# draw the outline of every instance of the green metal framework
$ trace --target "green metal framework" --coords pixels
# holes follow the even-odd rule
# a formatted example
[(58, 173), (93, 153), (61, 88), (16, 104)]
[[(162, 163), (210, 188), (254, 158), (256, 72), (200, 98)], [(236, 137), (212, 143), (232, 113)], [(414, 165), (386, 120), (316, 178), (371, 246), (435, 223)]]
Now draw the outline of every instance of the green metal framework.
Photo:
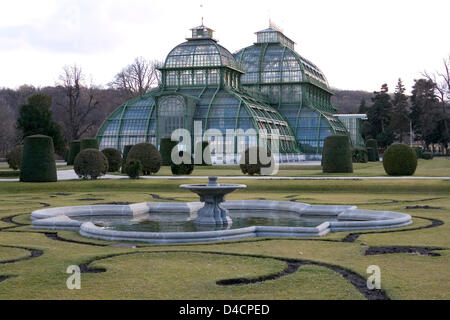
[(251, 46), (240, 50), (233, 55), (246, 73), (241, 78), (242, 86), (254, 94), (258, 93), (264, 95), (271, 105), (285, 117), (294, 131), (302, 153), (321, 155), (324, 139), (331, 134), (349, 134), (343, 123), (334, 115), (337, 111), (336, 107), (331, 104), (332, 91), (329, 87), (326, 77), (315, 64), (298, 54), (294, 49), (294, 42), (288, 38), (280, 31), (275, 28), (270, 28), (257, 32), (257, 42)]
[[(212, 30), (203, 26), (192, 29), (192, 37), (172, 50), (166, 58), (164, 65), (160, 67), (162, 74), (162, 86), (125, 103), (112, 113), (105, 121), (97, 134), (101, 149), (111, 147), (123, 150), (125, 145), (148, 141), (158, 146), (162, 133), (166, 134), (168, 125), (183, 123), (183, 127), (192, 132), (194, 121), (201, 121), (203, 132), (210, 129), (218, 129), (225, 135), (227, 129), (246, 131), (253, 128), (256, 132), (255, 138), (244, 135), (227, 137), (224, 141), (210, 141), (212, 145), (223, 143), (223, 150), (233, 150), (237, 154), (243, 151), (249, 146), (257, 144), (257, 138), (265, 132), (270, 146), (273, 130), (279, 130), (280, 152), (286, 154), (298, 154), (299, 150), (294, 131), (284, 116), (266, 100), (241, 88), (240, 81), (243, 72), (239, 64), (230, 52), (218, 44), (212, 37)], [(172, 108), (167, 97), (178, 97), (177, 102), (183, 101), (185, 107), (184, 120), (167, 115), (159, 122), (159, 114), (167, 108)], [(194, 144), (202, 137), (194, 137)], [(165, 129), (159, 127), (161, 122)]]

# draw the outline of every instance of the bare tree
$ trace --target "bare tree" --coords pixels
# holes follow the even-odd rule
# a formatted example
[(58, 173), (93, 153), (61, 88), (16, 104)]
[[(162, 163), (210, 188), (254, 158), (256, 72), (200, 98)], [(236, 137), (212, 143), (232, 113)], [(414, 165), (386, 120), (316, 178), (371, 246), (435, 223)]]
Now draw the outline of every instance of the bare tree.
[(147, 60), (142, 57), (136, 57), (134, 62), (123, 69), (117, 74), (112, 82), (108, 84), (111, 88), (113, 88), (126, 91), (130, 98), (143, 95), (151, 89), (160, 85), (161, 83), (161, 74), (157, 67), (160, 62), (153, 60), (154, 61)]
[(434, 82), (435, 88), (435, 92), (436, 96), (439, 100), (442, 109), (442, 113), (441, 120), (443, 123), (445, 136), (443, 140), (443, 146), (446, 150), (448, 141), (450, 139), (449, 128), (449, 116), (446, 110), (449, 108), (450, 96), (450, 54), (448, 58), (443, 60), (444, 66), (444, 72), (439, 72), (433, 73), (423, 72), (423, 76), (430, 81)]
[(64, 102), (58, 104), (64, 109), (65, 113), (63, 121), (65, 133), (68, 140), (69, 141), (77, 140), (85, 134), (90, 132), (94, 128), (98, 121), (97, 117), (92, 117), (93, 112), (98, 109), (100, 103), (96, 100), (95, 93), (95, 88), (91, 85), (84, 85), (85, 78), (82, 72), (82, 69), (76, 65), (65, 66), (62, 73), (59, 78), (61, 82), (59, 85), (63, 87), (65, 94), (65, 98)]

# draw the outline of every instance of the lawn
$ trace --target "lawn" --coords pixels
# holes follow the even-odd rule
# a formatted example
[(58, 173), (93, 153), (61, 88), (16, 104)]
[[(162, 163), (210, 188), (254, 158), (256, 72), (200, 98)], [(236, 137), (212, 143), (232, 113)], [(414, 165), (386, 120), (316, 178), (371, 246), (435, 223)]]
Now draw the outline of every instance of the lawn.
[[(60, 231), (56, 232), (30, 229), (30, 212), (45, 207), (98, 204), (116, 202), (169, 201), (165, 198), (174, 198), (178, 201), (197, 201), (196, 195), (177, 187), (183, 183), (195, 183), (203, 180), (127, 180), (71, 181), (38, 184), (0, 181), (0, 299), (369, 299), (341, 272), (353, 272), (361, 279), (367, 278), (366, 268), (372, 264), (381, 267), (382, 289), (388, 299), (450, 299), (450, 213), (450, 180), (417, 180), (279, 181), (231, 180), (226, 182), (246, 183), (248, 188), (230, 195), (228, 199), (263, 199), (306, 202), (313, 204), (349, 204), (368, 209), (397, 211), (411, 214), (415, 220), (413, 225), (385, 232), (373, 231), (362, 232), (350, 242), (344, 241), (349, 232), (333, 233), (321, 238), (309, 239), (253, 239), (215, 243), (179, 245), (157, 245), (139, 244), (136, 248), (103, 241), (87, 239), (72, 231)], [(253, 282), (243, 285), (219, 285), (216, 281), (239, 278), (254, 279), (282, 273), (291, 259), (302, 264), (295, 271), (271, 280)], [(84, 265), (88, 269), (105, 271), (82, 273), (82, 290), (67, 290), (66, 285), (68, 265)], [(448, 159), (441, 158), (422, 163), (418, 171), (428, 175), (448, 175)], [(231, 167), (197, 169), (197, 174), (235, 175), (238, 169)], [(404, 252), (365, 255), (375, 247), (404, 247)], [(381, 163), (361, 165), (362, 175), (379, 174)], [(290, 173), (320, 175), (316, 168), (295, 168), (282, 169)]]

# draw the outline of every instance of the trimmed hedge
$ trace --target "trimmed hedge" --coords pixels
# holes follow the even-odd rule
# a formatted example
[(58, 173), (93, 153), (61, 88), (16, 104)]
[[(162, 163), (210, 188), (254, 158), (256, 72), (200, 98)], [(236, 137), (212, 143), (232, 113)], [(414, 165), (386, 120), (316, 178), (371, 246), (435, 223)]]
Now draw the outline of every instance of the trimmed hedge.
[(117, 149), (111, 148), (107, 148), (101, 151), (104, 155), (105, 155), (108, 160), (108, 172), (116, 172), (120, 170), (121, 165), (122, 161), (122, 157), (120, 153)]
[(15, 147), (6, 155), (6, 160), (10, 168), (14, 170), (20, 170), (23, 154), (23, 145), (19, 145)]
[(352, 153), (351, 153), (349, 137), (346, 135), (331, 135), (326, 138), (324, 143), (322, 158), (323, 173), (353, 173)]
[[(262, 164), (260, 157), (260, 147), (253, 146), (255, 147), (250, 147), (245, 150), (241, 155), (240, 164), (240, 168), (243, 174), (248, 174), (252, 176), (256, 174), (261, 175), (261, 168), (270, 168), (272, 163), (274, 159), (271, 154), (267, 149), (263, 148), (262, 153), (266, 152), (267, 156), (271, 157), (271, 161), (267, 164)], [(256, 159), (251, 159), (250, 156), (256, 152)]]
[(20, 181), (25, 182), (57, 182), (57, 174), (54, 154), (55, 154), (52, 137), (41, 135), (33, 135), (25, 138), (24, 142), (23, 155), (20, 176)]
[[(171, 161), (170, 168), (171, 166), (171, 171), (173, 175), (189, 175), (193, 172), (194, 168), (194, 160), (191, 155), (187, 152), (186, 151), (186, 155), (191, 159), (190, 163), (186, 163), (182, 162), (181, 164), (176, 164)], [(179, 151), (179, 157), (182, 158), (185, 156), (184, 151)]]
[(158, 172), (161, 166), (162, 162), (161, 155), (157, 149), (153, 144), (149, 143), (140, 143), (133, 146), (129, 152), (127, 156), (127, 161), (132, 159), (140, 161), (143, 167), (142, 171), (144, 175), (150, 175)]
[(423, 152), (422, 155), (422, 159), (427, 160), (432, 160), (434, 157), (433, 153), (429, 152)]
[(76, 157), (80, 151), (80, 146), (81, 142), (78, 140), (76, 140), (71, 142), (70, 147), (69, 154), (68, 158), (67, 165), (73, 165)]
[(179, 143), (176, 141), (172, 141), (171, 138), (162, 138), (160, 142), (160, 151), (162, 159), (162, 165), (165, 166), (170, 166), (172, 162), (171, 161), (171, 155), (173, 148)]
[(393, 144), (387, 148), (383, 155), (383, 166), (387, 174), (391, 176), (409, 176), (414, 174), (416, 170), (418, 161), (415, 151), (407, 145), (403, 144)]
[(93, 138), (89, 138), (81, 140), (80, 147), (80, 151), (82, 151), (86, 149), (96, 149), (98, 150), (99, 148), (97, 139)]
[(127, 158), (127, 156), (129, 152), (133, 146), (134, 145), (125, 145), (124, 148), (123, 152), (122, 161), (121, 173), (126, 173), (125, 169)]
[(368, 153), (366, 148), (360, 147), (356, 147), (352, 149), (352, 162), (355, 163), (367, 163), (368, 161)]
[(103, 153), (96, 149), (85, 149), (80, 152), (77, 156), (74, 162), (74, 169), (76, 173), (80, 178), (84, 179), (88, 179), (95, 180), (106, 173), (108, 169), (108, 159)]
[(142, 175), (142, 165), (140, 161), (138, 160), (130, 159), (132, 160), (127, 161), (124, 168), (125, 173), (131, 178), (134, 179), (139, 179), (140, 175)]
[(418, 159), (422, 158), (423, 153), (423, 149), (420, 147), (413, 147), (413, 149), (415, 152)]
[[(371, 162), (375, 162), (379, 161), (379, 157), (377, 140), (375, 139), (368, 139), (366, 143), (366, 147), (368, 151), (368, 161)], [(368, 149), (371, 148), (370, 150)]]

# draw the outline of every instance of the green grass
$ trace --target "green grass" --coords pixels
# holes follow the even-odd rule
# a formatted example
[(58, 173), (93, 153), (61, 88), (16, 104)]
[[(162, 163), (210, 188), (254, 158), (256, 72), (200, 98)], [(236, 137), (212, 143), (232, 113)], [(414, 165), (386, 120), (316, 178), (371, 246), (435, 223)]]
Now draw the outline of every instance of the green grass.
[[(293, 200), (315, 204), (349, 204), (368, 209), (406, 212), (413, 216), (414, 224), (399, 230), (408, 230), (431, 224), (426, 218), (440, 219), (445, 225), (435, 228), (389, 233), (365, 233), (353, 243), (322, 241), (343, 239), (349, 232), (333, 233), (318, 239), (252, 239), (205, 244), (161, 245), (143, 244), (143, 248), (117, 247), (109, 242), (84, 238), (74, 231), (57, 231), (61, 238), (107, 245), (103, 247), (56, 241), (46, 237), (41, 230), (30, 229), (29, 213), (47, 204), (52, 207), (95, 204), (111, 202), (132, 202), (155, 201), (151, 194), (175, 198), (179, 201), (198, 201), (197, 195), (177, 187), (188, 180), (126, 180), (83, 181), (79, 180), (38, 184), (11, 182), (0, 182), (0, 219), (16, 215), (14, 222), (28, 225), (19, 227), (6, 222), (0, 222), (0, 228), (11, 227), (0, 232), (0, 262), (29, 256), (29, 252), (15, 247), (35, 248), (45, 252), (40, 257), (11, 264), (0, 264), (0, 275), (12, 275), (16, 276), (0, 283), (0, 299), (364, 299), (363, 295), (341, 276), (327, 268), (310, 265), (301, 267), (296, 273), (278, 279), (249, 285), (221, 287), (215, 284), (218, 280), (241, 277), (253, 278), (283, 270), (285, 265), (274, 257), (304, 259), (339, 266), (367, 277), (366, 270), (369, 265), (379, 265), (382, 273), (382, 287), (391, 299), (450, 299), (450, 181), (438, 180), (284, 181), (231, 180), (226, 182), (246, 183), (248, 188), (230, 195), (226, 199), (248, 199)], [(371, 246), (433, 246), (445, 248), (435, 257), (412, 254), (392, 254), (365, 256), (364, 251)], [(107, 268), (107, 272), (82, 274), (82, 290), (66, 289), (66, 270), (69, 265), (84, 263), (99, 258), (91, 266)], [(426, 205), (436, 209), (405, 209), (409, 207)], [(222, 169), (226, 173), (235, 169)], [(226, 255), (207, 254), (220, 252)]]

